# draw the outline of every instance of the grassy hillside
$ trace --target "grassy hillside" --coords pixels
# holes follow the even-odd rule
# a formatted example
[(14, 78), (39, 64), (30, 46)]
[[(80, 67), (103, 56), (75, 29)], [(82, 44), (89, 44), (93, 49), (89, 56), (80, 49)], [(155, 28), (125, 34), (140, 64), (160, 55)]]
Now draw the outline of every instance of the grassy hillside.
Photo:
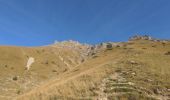
[[(112, 48), (107, 49), (103, 49), (99, 52), (85, 58), (82, 58), (82, 51), (87, 47), (83, 47), (82, 50), (78, 49), (59, 48), (55, 46), (50, 46), (33, 48), (17, 47), (0, 47), (0, 82), (0, 95), (0, 100), (67, 100), (166, 100), (170, 99), (170, 51), (170, 42), (154, 41), (140, 39), (123, 43), (122, 42), (123, 46), (116, 46)], [(35, 61), (31, 66), (30, 70), (25, 70), (26, 63), (29, 57), (34, 57)]]
[[(61, 48), (54, 47), (50, 46), (44, 47), (28, 48), (24, 47), (12, 47), (2, 46), (4, 47), (0, 47), (0, 55), (1, 53), (0, 60), (0, 99), (5, 100), (3, 99), (9, 98), (9, 100), (14, 97), (24, 93), (28, 91), (34, 87), (36, 87), (45, 82), (53, 79), (61, 73), (65, 73), (66, 72), (80, 63), (82, 59), (80, 59), (80, 53), (74, 50)], [(28, 62), (29, 57), (34, 57), (35, 61), (31, 66), (30, 70), (26, 70), (27, 60)]]

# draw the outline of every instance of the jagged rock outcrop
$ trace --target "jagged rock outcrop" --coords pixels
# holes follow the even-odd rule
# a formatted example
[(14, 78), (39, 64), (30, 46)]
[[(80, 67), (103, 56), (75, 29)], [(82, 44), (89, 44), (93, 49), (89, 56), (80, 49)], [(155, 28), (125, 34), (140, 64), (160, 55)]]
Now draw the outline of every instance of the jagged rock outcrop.
[(101, 43), (93, 46), (91, 52), (91, 53), (95, 53), (100, 52), (106, 50), (110, 50), (116, 47), (123, 47), (124, 45), (124, 43), (120, 42), (104, 42), (106, 43)]
[(136, 40), (153, 40), (153, 38), (148, 35), (142, 35), (144, 36), (136, 35), (131, 37), (130, 38), (129, 40), (131, 41)]
[(130, 36), (129, 41), (142, 40), (147, 40), (155, 42), (162, 42), (163, 44), (169, 42), (169, 40), (160, 39), (154, 38), (148, 35), (135, 35), (131, 37)]
[(68, 41), (64, 41), (55, 43), (53, 46), (54, 47), (67, 49), (71, 49), (75, 51), (80, 53), (82, 57), (85, 57), (90, 53), (91, 49), (93, 46), (88, 44), (82, 44), (77, 41), (70, 40)]
[(105, 42), (95, 45), (83, 44), (76, 41), (70, 40), (69, 41), (55, 42), (52, 46), (57, 48), (61, 48), (70, 49), (80, 53), (83, 60), (84, 59), (85, 59), (89, 57), (90, 56), (92, 56), (97, 53), (107, 49), (111, 49), (115, 47), (120, 47), (124, 46), (124, 44), (120, 42), (109, 42), (103, 43)]

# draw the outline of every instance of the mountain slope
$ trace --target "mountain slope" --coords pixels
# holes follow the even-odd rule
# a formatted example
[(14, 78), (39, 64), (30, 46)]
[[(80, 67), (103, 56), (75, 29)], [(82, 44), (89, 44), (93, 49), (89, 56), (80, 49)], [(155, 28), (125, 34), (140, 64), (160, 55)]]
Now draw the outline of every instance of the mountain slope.
[[(78, 43), (73, 41), (58, 43), (57, 44), (43, 47), (30, 48), (20, 47), (1, 47), (0, 52), (2, 55), (0, 59), (1, 67), (1, 73), (0, 77), (1, 81), (0, 85), (1, 93), (0, 99), (5, 100), (59, 100), (118, 100), (168, 100), (170, 97), (170, 72), (169, 74), (170, 68), (170, 41), (160, 41), (150, 40), (150, 38), (142, 38), (136, 37), (140, 39), (134, 39), (130, 41), (122, 43), (104, 43), (96, 46), (84, 45)], [(35, 62), (31, 65), (30, 70), (25, 69), (25, 67), (29, 57), (35, 58)]]
[[(83, 62), (87, 58), (85, 58), (83, 53), (77, 48), (67, 48), (63, 46), (61, 47), (56, 44), (54, 45), (53, 45), (42, 47), (26, 48), (28, 47), (17, 47), (1, 46), (0, 49), (0, 55), (1, 53), (0, 62), (0, 71), (1, 69), (0, 76), (0, 82), (1, 80), (0, 87), (0, 91), (2, 100), (5, 98), (9, 98), (10, 99), (18, 95), (30, 90), (32, 87), (36, 87), (40, 84), (42, 84), (46, 81), (50, 80), (54, 78), (61, 73), (67, 72), (67, 71)], [(27, 70), (27, 64), (30, 58), (34, 58), (35, 60), (31, 65), (29, 70)], [(84, 47), (89, 47), (85, 46), (81, 46), (84, 50)]]

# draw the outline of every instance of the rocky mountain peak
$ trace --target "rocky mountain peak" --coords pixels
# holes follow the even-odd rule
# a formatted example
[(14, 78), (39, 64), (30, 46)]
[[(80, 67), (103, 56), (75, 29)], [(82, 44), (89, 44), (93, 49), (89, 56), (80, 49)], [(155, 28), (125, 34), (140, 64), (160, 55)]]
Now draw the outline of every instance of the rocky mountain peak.
[(153, 40), (153, 38), (151, 36), (147, 35), (135, 35), (131, 37), (130, 38), (129, 40), (131, 41), (136, 40)]

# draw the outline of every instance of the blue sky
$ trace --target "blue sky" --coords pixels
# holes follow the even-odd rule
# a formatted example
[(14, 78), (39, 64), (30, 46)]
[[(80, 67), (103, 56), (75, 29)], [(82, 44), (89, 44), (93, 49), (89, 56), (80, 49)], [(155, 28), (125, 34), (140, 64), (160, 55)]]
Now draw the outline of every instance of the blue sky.
[(0, 45), (7, 45), (30, 46), (38, 46), (50, 44), (56, 40), (60, 41), (65, 40), (76, 40), (85, 43), (95, 44), (97, 43), (111, 41), (125, 41), (131, 36), (135, 34), (147, 34), (157, 38), (170, 39), (170, 0), (0, 0)]

